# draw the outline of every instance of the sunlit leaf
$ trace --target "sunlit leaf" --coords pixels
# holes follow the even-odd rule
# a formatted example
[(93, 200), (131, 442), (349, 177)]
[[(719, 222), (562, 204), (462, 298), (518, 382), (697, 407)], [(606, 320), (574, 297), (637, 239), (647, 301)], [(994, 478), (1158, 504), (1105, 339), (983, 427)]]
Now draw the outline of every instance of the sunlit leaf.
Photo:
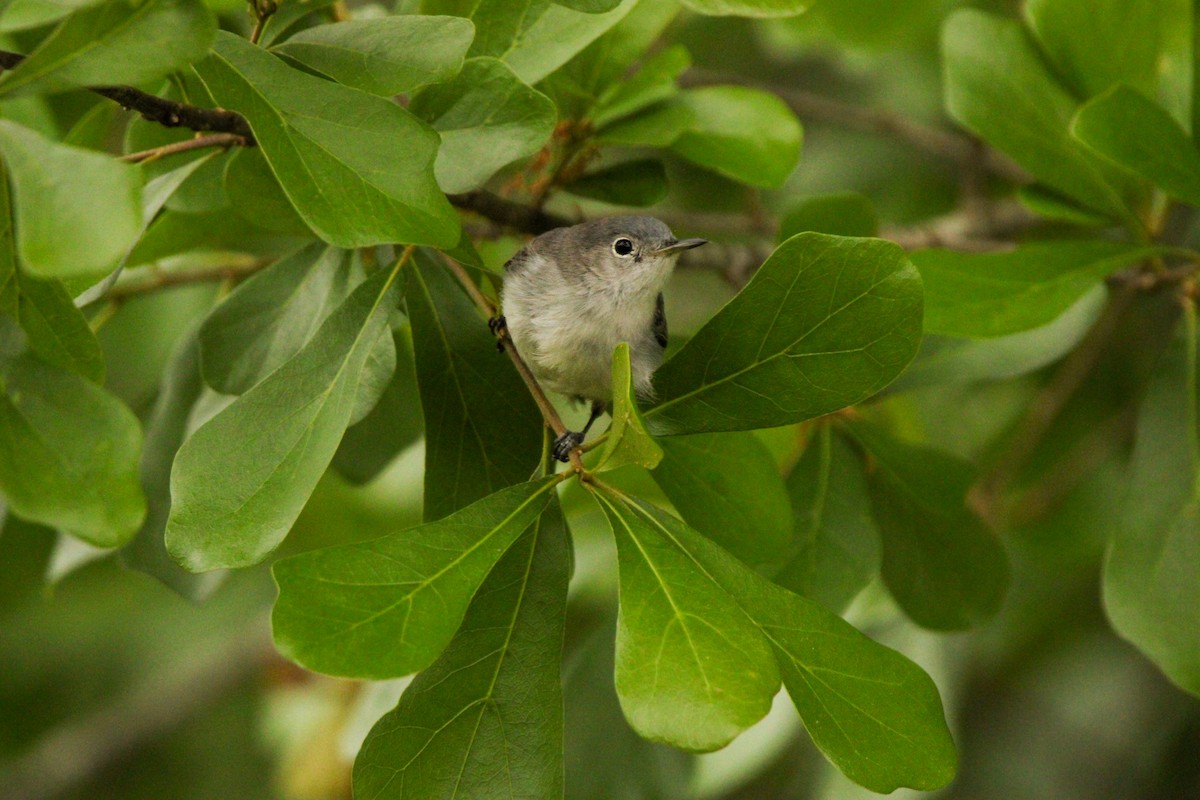
[(447, 16), (406, 15), (357, 20), (348, 20), (333, 24), (318, 25), (299, 32), (273, 48), (273, 52), (287, 56), (345, 85), (389, 98), (425, 85), (445, 81), (457, 74), (474, 36), (474, 27), (469, 20)]
[(613, 468), (634, 464), (653, 470), (663, 456), (663, 451), (647, 431), (639, 410), (634, 392), (630, 363), (630, 349), (628, 343), (622, 342), (615, 348), (612, 359), (613, 411), (611, 424), (606, 442), (596, 469)]
[(60, 92), (91, 85), (137, 84), (158, 79), (203, 57), (211, 44), (216, 27), (215, 18), (201, 0), (112, 0), (98, 5), (82, 7), (72, 13), (15, 68), (0, 75), (0, 94), (19, 92)]
[(239, 110), (248, 120), (264, 156), (299, 215), (327, 242), (347, 248), (397, 242), (449, 247), (459, 239), (459, 219), (435, 183), (432, 167), (438, 145), (438, 135), (406, 110), (388, 100), (302, 73), (242, 38), (221, 31), (208, 58), (196, 68), (218, 105)]
[(263, 559), (286, 535), (331, 460), (352, 415), (364, 366), (399, 297), (398, 267), (382, 270), (358, 287), (322, 325), (305, 346), (271, 374), (198, 429), (182, 446), (174, 462), (171, 480), (172, 508), (166, 531), (167, 546), (173, 557), (193, 572), (253, 564)]

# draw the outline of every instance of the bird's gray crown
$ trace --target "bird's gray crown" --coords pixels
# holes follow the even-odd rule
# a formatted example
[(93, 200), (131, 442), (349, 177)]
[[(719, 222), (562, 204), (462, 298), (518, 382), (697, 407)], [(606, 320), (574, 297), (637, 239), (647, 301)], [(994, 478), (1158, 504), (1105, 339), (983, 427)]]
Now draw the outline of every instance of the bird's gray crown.
[(653, 217), (643, 215), (603, 218), (552, 231), (539, 237), (534, 242), (535, 249), (545, 256), (557, 262), (570, 261), (585, 253), (608, 253), (616, 239), (623, 237), (630, 238), (639, 250), (657, 248), (675, 240), (668, 225)]

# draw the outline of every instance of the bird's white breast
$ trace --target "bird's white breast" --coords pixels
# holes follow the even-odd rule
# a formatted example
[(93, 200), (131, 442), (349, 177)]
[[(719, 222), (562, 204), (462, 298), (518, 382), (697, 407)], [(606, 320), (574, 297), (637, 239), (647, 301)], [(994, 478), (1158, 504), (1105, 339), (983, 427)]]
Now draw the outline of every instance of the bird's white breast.
[(566, 395), (604, 402), (611, 400), (611, 354), (620, 341), (629, 342), (635, 390), (643, 397), (651, 395), (651, 376), (661, 362), (661, 350), (653, 338), (652, 326), (656, 297), (666, 276), (647, 276), (647, 280), (618, 283), (580, 280), (568, 281), (556, 267), (534, 253), (518, 271), (507, 274), (502, 295), (502, 308), (512, 340), (539, 380), (550, 389)]

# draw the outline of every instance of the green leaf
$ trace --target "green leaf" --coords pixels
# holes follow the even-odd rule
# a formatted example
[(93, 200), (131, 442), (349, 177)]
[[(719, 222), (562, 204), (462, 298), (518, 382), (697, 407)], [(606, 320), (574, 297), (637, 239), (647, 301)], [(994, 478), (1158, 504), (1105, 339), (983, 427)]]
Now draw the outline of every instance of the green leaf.
[(673, 151), (693, 162), (744, 183), (765, 188), (781, 187), (797, 164), (801, 151), (802, 129), (792, 110), (776, 96), (763, 91), (737, 86), (713, 86), (682, 92), (679, 101), (692, 112), (693, 125), (670, 145)]
[(273, 52), (289, 57), (345, 85), (389, 98), (425, 85), (446, 81), (458, 73), (474, 36), (474, 25), (468, 20), (457, 17), (407, 15), (349, 21), (315, 26), (299, 32), (284, 42), (271, 48)]
[(781, 565), (792, 540), (792, 509), (775, 461), (765, 446), (751, 433), (726, 433), (664, 438), (660, 444), (664, 455), (652, 476), (685, 522), (749, 565)]
[(1151, 181), (1170, 195), (1192, 205), (1200, 205), (1200, 155), (1188, 134), (1163, 108), (1136, 90), (1125, 86), (1118, 86), (1084, 106), (1075, 117), (1070, 131), (1077, 139), (1103, 157), (1122, 167)]
[(857, 421), (850, 430), (872, 456), (874, 468), (869, 477), (872, 510), (883, 539), (882, 575), (890, 593), (908, 616), (924, 627), (939, 630), (960, 630), (978, 625), (994, 616), (1002, 605), (1010, 580), (1010, 568), (1005, 551), (998, 539), (966, 506), (966, 495), (976, 477), (972, 466), (946, 453), (923, 446), (901, 443), (878, 428)]
[(1068, 126), (1077, 108), (1077, 102), (1055, 80), (1019, 23), (967, 8), (953, 13), (947, 20), (943, 35), (947, 110), (954, 119), (1008, 155), (1049, 186), (1110, 217), (1125, 220), (1129, 215), (1118, 192), (1107, 182), (1094, 157), (1083, 151), (1069, 135)]
[(776, 583), (816, 602), (836, 613), (842, 611), (879, 571), (881, 556), (880, 534), (870, 514), (870, 500), (862, 463), (850, 446), (827, 425), (822, 425), (815, 432), (802, 457), (787, 479), (787, 487), (792, 503), (798, 550), (795, 555), (773, 578)]
[(239, 148), (227, 159), (223, 182), (224, 193), (232, 209), (242, 218), (260, 228), (280, 233), (309, 238), (316, 236), (295, 209), (259, 148)]
[(399, 296), (398, 263), (393, 270), (381, 270), (360, 286), (324, 322), (313, 337), (297, 354), (199, 428), (180, 448), (171, 475), (172, 508), (166, 531), (167, 547), (173, 557), (192, 572), (251, 565), (262, 560), (285, 537), (332, 458), (354, 409), (359, 382), (366, 362)]
[[(369, 415), (385, 392), (395, 371), (397, 355), (394, 341), (389, 328), (380, 332), (370, 352), (359, 381), (355, 403), (349, 424), (353, 426)], [(401, 318), (400, 312), (394, 310), (391, 320), (397, 320)]]
[(57, 21), (78, 9), (97, 5), (104, 0), (10, 0), (0, 11), (0, 31), (8, 32), (41, 27)]
[(780, 221), (779, 240), (783, 241), (797, 234), (809, 231), (841, 236), (873, 237), (877, 235), (879, 226), (878, 219), (873, 203), (864, 195), (853, 192), (843, 192), (808, 198), (789, 210)]
[(286, 194), (304, 221), (328, 243), (347, 248), (397, 242), (449, 247), (459, 241), (459, 219), (437, 186), (432, 171), (439, 137), (407, 111), (392, 102), (291, 69), (280, 60), (239, 37), (221, 31), (217, 37), (211, 56), (196, 67), (218, 105), (237, 109), (247, 117), (258, 143)]
[(541, 148), (553, 131), (558, 116), (552, 100), (524, 83), (502, 62), (493, 58), (474, 58), (467, 61), (454, 80), (426, 88), (413, 98), (410, 110), (440, 133), (442, 140), (435, 167), (438, 182), (445, 192), (463, 192), (478, 187), (500, 168)]
[(616, 205), (642, 207), (654, 205), (666, 197), (668, 186), (666, 171), (662, 162), (656, 159), (640, 159), (621, 163), (585, 174), (563, 187), (570, 194)]
[(538, 517), (550, 502), (557, 479), (551, 478), (512, 487), (490, 496), (444, 519), (365, 542), (323, 549), (279, 560), (272, 569), (280, 591), (272, 619), (275, 643), (282, 653), (309, 669), (339, 676), (379, 679), (406, 675), (428, 667), (452, 638), (474, 595), (497, 560)]
[(730, 595), (711, 576), (696, 567), (688, 551), (661, 532), (662, 520), (643, 509), (615, 500), (606, 493), (594, 492), (610, 523), (617, 542), (620, 584), (620, 613), (617, 638), (616, 686), (626, 718), (641, 736), (688, 750), (705, 752), (721, 748), (767, 713), (780, 681), (766, 640)]
[[(474, 596), (459, 629), (440, 657), (407, 687), (396, 709), (383, 716), (372, 729), (355, 761), (353, 790), (358, 798), (505, 797), (554, 798), (563, 794), (563, 695), (560, 674), (570, 557), (566, 526), (556, 504), (552, 503), (499, 560)], [(499, 786), (497, 775), (506, 776)]]
[(103, 384), (105, 367), (99, 344), (86, 319), (60, 281), (52, 279), (41, 279), (24, 273), (18, 265), (8, 182), (0, 169), (0, 312), (18, 321), (25, 332), (30, 350), (48, 364), (78, 373), (98, 384)]
[(14, 319), (19, 319), (19, 281), (20, 277), (11, 203), (11, 197), (8, 177), (0, 160), (0, 314), (5, 314)]
[(1112, 272), (1160, 253), (1159, 249), (1120, 242), (1079, 240), (1042, 242), (1025, 245), (1006, 252), (981, 254), (941, 250), (927, 250), (909, 254), (920, 272), (925, 292), (925, 328), (926, 332), (969, 337), (996, 337), (1033, 329), (1052, 322)]
[(171, 505), (170, 484), (171, 465), (187, 434), (192, 411), (204, 389), (200, 368), (200, 350), (197, 337), (198, 325), (193, 325), (179, 340), (163, 373), (157, 398), (146, 424), (144, 444), (140, 464), (141, 487), (146, 497), (148, 510), (141, 527), (126, 547), (121, 550), (121, 560), (126, 566), (150, 575), (185, 597), (198, 601), (215, 586), (218, 575), (196, 575), (183, 570), (169, 555), (163, 538)]
[(676, 99), (654, 105), (628, 118), (622, 119), (598, 132), (593, 138), (597, 143), (618, 145), (668, 148), (682, 137), (684, 133), (696, 126), (695, 113), (691, 107)]
[(203, 376), (209, 385), (225, 394), (243, 394), (296, 355), (309, 342), (325, 320), (349, 294), (351, 280), (346, 252), (320, 244), (313, 244), (257, 273), (239, 285), (206, 319), (199, 333)]
[[(610, 10), (602, 13), (588, 13), (544, 0), (476, 0), (470, 3), (459, 0), (425, 0), (421, 9), (427, 14), (446, 14), (469, 17), (475, 24), (476, 36), (467, 55), (472, 57), (491, 56), (505, 61), (524, 82), (532, 84), (536, 83), (564, 64), (624, 17), (638, 0), (623, 0)], [(579, 0), (593, 7), (599, 3), (610, 4), (609, 0)]]
[(377, 404), (362, 420), (348, 428), (333, 459), (333, 465), (343, 477), (356, 484), (365, 484), (373, 479), (403, 450), (419, 438), (423, 431), (423, 419), (417, 387), (411, 332), (406, 324), (403, 328), (392, 333), (396, 357), (396, 368)]
[(615, 349), (612, 356), (612, 372), (613, 400), (612, 421), (606, 442), (596, 469), (611, 469), (631, 464), (653, 469), (663, 457), (663, 450), (647, 431), (638, 407), (633, 385), (630, 362), (630, 349), (628, 343), (622, 341)]
[(563, 670), (564, 696), (564, 757), (566, 776), (566, 797), (572, 800), (610, 800), (614, 798), (667, 798), (691, 782), (693, 761), (691, 755), (665, 745), (645, 740), (630, 728), (623, 715), (614, 684), (616, 614), (614, 609), (587, 635), (570, 642)]
[(1122, 511), (1107, 554), (1103, 586), (1105, 609), (1116, 631), (1139, 648), (1184, 690), (1200, 695), (1200, 545), (1200, 445), (1197, 438), (1197, 381), (1196, 358), (1197, 336), (1194, 308), (1189, 308), (1179, 335), (1157, 366), (1139, 414), (1131, 475)]
[(898, 246), (878, 240), (842, 238), (810, 233), (798, 235), (780, 245), (742, 291), (656, 372), (655, 383), (660, 403), (645, 413), (652, 432), (660, 434), (727, 431), (779, 426), (826, 414), (868, 398), (892, 381), (915, 356), (920, 340), (922, 295), (919, 275)]
[[(142, 190), (142, 231), (143, 235), (166, 204), (189, 178), (210, 161), (220, 157), (218, 151), (211, 151), (179, 166), (147, 180)], [(106, 297), (122, 273), (132, 253), (132, 247), (107, 277), (97, 283), (94, 283), (76, 297), (74, 302), (76, 306), (83, 308)], [(90, 277), (81, 279), (89, 282)]]
[[(672, 578), (698, 580), (721, 588), (740, 608), (770, 645), (781, 676), (815, 744), (848, 778), (882, 794), (903, 786), (931, 790), (945, 785), (955, 774), (956, 758), (936, 687), (928, 675), (902, 655), (871, 641), (835, 614), (771, 583), (675, 518), (637, 502), (623, 502), (623, 520), (637, 520), (656, 540), (655, 553), (671, 553), (680, 569)], [(723, 627), (727, 620), (705, 612), (704, 619)], [(725, 647), (722, 652), (727, 658), (736, 648)]]
[(100, 346), (84, 315), (76, 306), (61, 281), (24, 275), (18, 269), (19, 296), (19, 320), (29, 338), (29, 346), (32, 352), (49, 364), (75, 372), (97, 384), (103, 385), (105, 372), (104, 359)]
[(659, 58), (648, 53), (680, 10), (676, 0), (638, 0), (622, 19), (539, 84), (539, 88), (553, 98), (563, 118), (578, 119), (589, 118), (599, 99), (617, 90), (621, 84), (642, 84), (639, 72), (633, 70), (635, 63), (644, 58), (643, 70)]
[(795, 16), (807, 10), (810, 4), (809, 0), (682, 0), (683, 5), (689, 9), (701, 14), (717, 16), (736, 16), (764, 18)]
[(504, 487), (527, 480), (541, 459), (543, 422), (527, 390), (508, 359), (499, 354), (484, 319), (443, 267), (425, 253), (418, 253), (407, 277), (406, 301), (412, 325), (417, 372), (426, 429), (426, 442), (424, 519), (436, 520)]
[(902, 392), (921, 387), (945, 384), (960, 384), (1009, 378), (1027, 374), (1057, 361), (1074, 349), (1092, 327), (1109, 298), (1105, 287), (1097, 286), (1051, 323), (1020, 333), (987, 339), (960, 339), (930, 334), (923, 338), (918, 356), (899, 379), (889, 387), (889, 392)]
[(1185, 124), (1190, 121), (1193, 64), (1192, 41), (1192, 2), (1188, 0), (1030, 0), (1024, 7), (1025, 16), (1040, 42), (1052, 66), (1084, 98), (1093, 97), (1120, 83), (1132, 85), (1147, 96), (1159, 99), (1176, 119)]
[(1040, 184), (1028, 184), (1018, 188), (1017, 198), (1025, 207), (1038, 214), (1049, 219), (1085, 227), (1107, 227), (1110, 221), (1100, 213), (1085, 208), (1074, 201)]
[(648, 57), (635, 74), (625, 80), (611, 82), (598, 99), (589, 117), (596, 129), (601, 129), (612, 122), (628, 116), (649, 106), (673, 97), (679, 93), (675, 81), (692, 65), (690, 54), (682, 45), (674, 45)]
[(611, 10), (620, 4), (620, 0), (552, 0), (558, 5), (586, 13), (603, 13)]
[(201, 0), (111, 0), (102, 4), (74, 11), (15, 68), (0, 75), (0, 94), (35, 92), (60, 92), (91, 85), (137, 84), (159, 79), (204, 57), (213, 39), (217, 21)]
[(141, 444), (141, 431), (135, 416), (113, 396), (81, 376), (46, 363), (20, 348), (22, 335), (14, 322), (0, 315), (0, 446), (0, 491), (11, 510), (25, 519), (63, 530), (97, 547), (116, 547), (125, 543), (140, 526), (146, 507), (138, 483), (137, 462)]
[(0, 147), (12, 186), (17, 251), (22, 265), (32, 273), (46, 277), (67, 277), (108, 272), (125, 254), (142, 230), (141, 183), (136, 167), (116, 161), (110, 156), (79, 148), (56, 144), (29, 130), (11, 122), (0, 120)]
[(936, 686), (921, 668), (899, 653), (874, 642), (828, 610), (765, 581), (755, 581), (743, 604), (773, 645), (784, 684), (817, 748), (849, 779), (877, 793), (888, 793), (903, 786), (928, 791), (943, 787), (953, 779), (957, 768), (957, 757)]

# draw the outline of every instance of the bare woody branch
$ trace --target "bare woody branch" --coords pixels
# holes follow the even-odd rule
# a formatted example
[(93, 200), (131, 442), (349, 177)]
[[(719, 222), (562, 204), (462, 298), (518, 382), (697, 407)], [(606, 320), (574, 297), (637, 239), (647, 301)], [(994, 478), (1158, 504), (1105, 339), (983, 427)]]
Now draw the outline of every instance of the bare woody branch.
[[(238, 113), (222, 109), (208, 109), (177, 102), (146, 93), (129, 86), (96, 86), (88, 88), (93, 92), (116, 102), (124, 108), (137, 112), (145, 119), (169, 127), (182, 127), (201, 132), (231, 133), (241, 137), (248, 144), (254, 144), (254, 136), (246, 119)], [(14, 69), (26, 56), (8, 51), (0, 51), (0, 69)]]

